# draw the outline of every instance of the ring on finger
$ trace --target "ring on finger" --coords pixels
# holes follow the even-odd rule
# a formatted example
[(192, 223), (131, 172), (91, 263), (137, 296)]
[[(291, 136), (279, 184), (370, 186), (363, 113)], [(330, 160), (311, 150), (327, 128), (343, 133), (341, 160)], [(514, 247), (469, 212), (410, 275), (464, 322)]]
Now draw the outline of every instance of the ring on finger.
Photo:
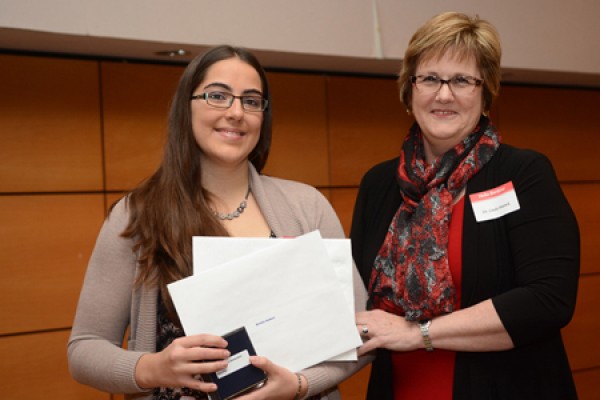
[(369, 331), (367, 325), (363, 325), (362, 329), (361, 330), (362, 335), (368, 335)]

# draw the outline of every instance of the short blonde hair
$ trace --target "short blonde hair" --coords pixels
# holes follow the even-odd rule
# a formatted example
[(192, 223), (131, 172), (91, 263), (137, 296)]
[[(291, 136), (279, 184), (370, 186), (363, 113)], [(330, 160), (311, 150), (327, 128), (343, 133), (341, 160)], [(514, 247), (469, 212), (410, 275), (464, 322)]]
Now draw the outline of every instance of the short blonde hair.
[(416, 69), (421, 62), (430, 58), (441, 57), (448, 51), (453, 52), (457, 57), (462, 58), (474, 57), (483, 81), (483, 111), (487, 113), (491, 108), (494, 98), (499, 94), (501, 74), (500, 70), (501, 46), (498, 32), (492, 24), (476, 16), (472, 17), (462, 13), (452, 12), (445, 12), (434, 17), (421, 26), (413, 35), (406, 51), (398, 81), (401, 100), (411, 112), (412, 86), (411, 76), (415, 75)]

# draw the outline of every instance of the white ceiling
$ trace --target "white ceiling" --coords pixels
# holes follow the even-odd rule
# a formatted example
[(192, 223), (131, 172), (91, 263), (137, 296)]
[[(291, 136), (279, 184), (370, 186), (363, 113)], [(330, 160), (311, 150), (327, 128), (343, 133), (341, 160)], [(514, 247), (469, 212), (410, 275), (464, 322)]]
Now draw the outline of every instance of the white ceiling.
[[(431, 0), (427, 1), (401, 0), (252, 0), (229, 0), (225, 3), (206, 0), (127, 0), (0, 0), (0, 50), (57, 53), (80, 56), (120, 58), (183, 63), (214, 44), (229, 43), (253, 49), (267, 68), (393, 75), (397, 73), (407, 43), (414, 30), (433, 14), (450, 9), (476, 14), (491, 21), (499, 29), (503, 46), (503, 79), (507, 82), (580, 86), (600, 88), (600, 5), (598, 0), (530, 0), (526, 2), (518, 0)], [(181, 49), (189, 51), (190, 55), (182, 57), (157, 56), (155, 52)]]

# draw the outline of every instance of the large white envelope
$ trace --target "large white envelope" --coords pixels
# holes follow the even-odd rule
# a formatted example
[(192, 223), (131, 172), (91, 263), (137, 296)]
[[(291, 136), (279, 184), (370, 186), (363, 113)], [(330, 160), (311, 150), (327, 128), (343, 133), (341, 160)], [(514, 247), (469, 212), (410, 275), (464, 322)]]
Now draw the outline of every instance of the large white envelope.
[(326, 249), (318, 231), (297, 238), (281, 241), (276, 245), (257, 251), (171, 284), (168, 288), (186, 334), (211, 333), (221, 335), (245, 325), (258, 353), (293, 371), (298, 371), (360, 346), (362, 342), (356, 330), (354, 322), (354, 311), (350, 309), (332, 266)]
[[(193, 238), (193, 274), (213, 268), (251, 253), (271, 246), (275, 245), (288, 238), (252, 238), (230, 237), (197, 236)], [(338, 280), (341, 286), (351, 312), (355, 311), (353, 279), (353, 264), (351, 252), (351, 243), (349, 239), (328, 239), (322, 239), (325, 246)], [(356, 348), (329, 359), (332, 361), (357, 361), (357, 356)]]

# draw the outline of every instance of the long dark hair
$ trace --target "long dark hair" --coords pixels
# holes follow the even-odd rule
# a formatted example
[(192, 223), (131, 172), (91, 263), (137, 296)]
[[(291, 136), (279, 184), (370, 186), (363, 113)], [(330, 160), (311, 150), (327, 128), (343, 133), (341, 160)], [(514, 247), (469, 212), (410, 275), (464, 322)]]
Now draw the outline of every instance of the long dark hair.
[[(224, 236), (229, 235), (210, 210), (207, 202), (208, 194), (201, 184), (201, 151), (194, 138), (191, 121), (191, 97), (193, 92), (204, 79), (208, 69), (217, 62), (236, 57), (253, 67), (261, 78), (263, 96), (271, 103), (270, 93), (265, 72), (255, 56), (245, 49), (224, 45), (213, 48), (192, 60), (183, 73), (172, 101), (168, 122), (168, 135), (161, 164), (154, 174), (131, 192), (126, 199), (130, 217), (128, 226), (122, 235), (133, 240), (139, 266), (139, 272), (136, 283), (138, 287), (146, 284), (160, 287), (166, 307), (172, 312), (172, 305), (165, 289), (167, 284), (190, 275), (192, 271), (192, 236), (199, 235)], [(262, 170), (268, 157), (271, 141), (271, 111), (270, 106), (264, 111), (259, 141), (248, 157), (258, 171)]]

